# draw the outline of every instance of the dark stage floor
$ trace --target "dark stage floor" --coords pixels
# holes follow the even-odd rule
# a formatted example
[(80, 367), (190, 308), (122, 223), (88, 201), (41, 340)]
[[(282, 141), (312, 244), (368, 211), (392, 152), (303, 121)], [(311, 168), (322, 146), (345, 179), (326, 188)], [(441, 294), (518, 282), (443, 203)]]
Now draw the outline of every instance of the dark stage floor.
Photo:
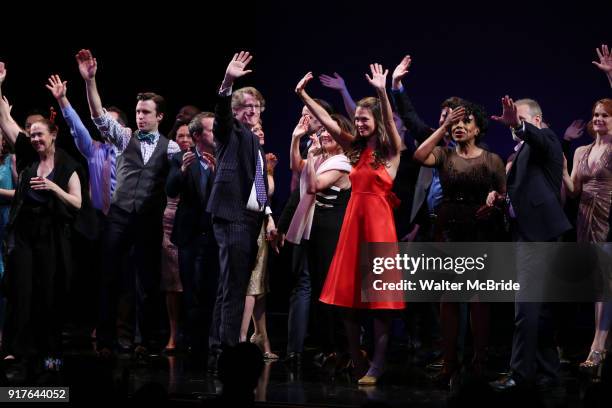
[[(388, 365), (379, 385), (374, 387), (360, 387), (345, 374), (336, 374), (332, 367), (318, 368), (313, 361), (315, 350), (310, 349), (305, 352), (301, 367), (290, 366), (281, 361), (266, 363), (256, 394), (257, 405), (281, 407), (304, 406), (356, 407), (365, 406), (418, 407), (474, 406), (503, 407), (541, 406), (546, 407), (610, 407), (612, 403), (612, 366), (604, 367), (603, 381), (595, 382), (579, 373), (577, 367), (578, 359), (563, 366), (560, 386), (525, 394), (502, 394), (491, 391), (483, 380), (475, 380), (467, 373), (459, 377), (453, 390), (438, 384), (430, 378), (435, 372), (425, 366), (432, 361), (432, 353), (425, 348), (414, 350), (396, 338), (388, 354)], [(24, 367), (18, 364), (4, 365), (7, 378), (10, 385), (47, 385), (70, 384), (71, 400), (115, 400), (127, 397), (134, 399), (141, 397), (137, 392), (147, 386), (152, 398), (162, 402), (166, 398), (174, 404), (189, 406), (208, 406), (221, 390), (221, 384), (216, 376), (206, 372), (205, 363), (198, 364), (184, 352), (174, 356), (154, 355), (145, 360), (135, 360), (130, 353), (119, 354), (110, 362), (101, 363), (95, 356), (87, 335), (69, 332), (67, 338), (64, 373), (26, 379)], [(491, 353), (488, 377), (493, 380), (505, 367), (508, 358), (509, 346), (498, 345)], [(273, 341), (274, 349), (283, 357), (282, 333), (274, 333)]]

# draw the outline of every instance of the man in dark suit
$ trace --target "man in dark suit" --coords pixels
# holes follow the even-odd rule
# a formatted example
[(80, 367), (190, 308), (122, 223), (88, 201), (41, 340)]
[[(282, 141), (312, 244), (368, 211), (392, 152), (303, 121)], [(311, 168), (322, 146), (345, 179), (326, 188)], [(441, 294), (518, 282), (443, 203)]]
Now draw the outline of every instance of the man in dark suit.
[[(414, 191), (410, 213), (410, 217), (411, 241), (418, 235), (418, 240), (431, 241), (431, 227), (435, 220), (435, 210), (442, 199), (442, 190), (437, 169), (421, 166), (414, 184)], [(421, 119), (408, 95), (407, 91), (402, 82), (403, 78), (408, 74), (411, 63), (411, 57), (407, 54), (393, 71), (392, 78), (391, 96), (397, 113), (407, 130), (409, 135), (419, 144), (426, 140), (435, 130)], [(440, 108), (439, 125), (443, 123), (451, 110), (464, 103), (463, 99), (456, 97), (451, 97), (443, 101)], [(442, 146), (448, 146), (453, 142), (448, 134), (442, 141)]]
[(169, 175), (166, 184), (166, 193), (170, 198), (180, 197), (170, 240), (178, 247), (179, 271), (183, 288), (182, 299), (183, 308), (186, 317), (185, 326), (186, 345), (194, 355), (204, 355), (208, 345), (207, 338), (217, 289), (218, 267), (218, 248), (214, 237), (210, 215), (206, 209), (214, 179), (215, 164), (213, 131), (214, 113), (204, 112), (195, 116), (189, 124), (189, 131), (195, 145), (188, 151), (176, 153), (171, 159)]
[[(562, 180), (563, 158), (561, 143), (552, 130), (542, 127), (542, 110), (535, 100), (523, 99), (515, 102), (506, 95), (502, 100), (503, 112), (501, 117), (495, 116), (491, 118), (510, 127), (514, 138), (520, 145), (507, 176), (507, 190), (508, 210), (512, 226), (513, 240), (519, 243), (557, 241), (562, 234), (571, 228), (560, 203), (560, 193)], [(510, 374), (490, 384), (497, 390), (509, 390), (518, 386), (551, 385), (558, 382), (559, 357), (554, 343), (549, 304), (540, 302), (521, 302), (520, 297), (515, 306), (515, 325)], [(517, 277), (522, 288), (524, 283), (543, 282), (546, 266), (543, 256), (531, 245), (517, 245)]]
[(207, 208), (212, 216), (214, 234), (218, 243), (220, 268), (218, 292), (215, 309), (220, 308), (219, 333), (218, 339), (220, 344), (211, 344), (211, 348), (222, 345), (234, 346), (239, 340), (240, 330), (246, 292), (257, 251), (257, 238), (263, 222), (266, 222), (267, 237), (275, 228), (268, 201), (265, 155), (262, 150), (257, 137), (251, 130), (259, 121), (261, 112), (265, 106), (265, 102), (259, 91), (251, 87), (239, 89), (232, 94), (232, 87), (235, 80), (251, 72), (245, 69), (252, 58), (247, 51), (234, 55), (228, 66), (219, 92), (214, 129), (216, 148), (217, 170)]

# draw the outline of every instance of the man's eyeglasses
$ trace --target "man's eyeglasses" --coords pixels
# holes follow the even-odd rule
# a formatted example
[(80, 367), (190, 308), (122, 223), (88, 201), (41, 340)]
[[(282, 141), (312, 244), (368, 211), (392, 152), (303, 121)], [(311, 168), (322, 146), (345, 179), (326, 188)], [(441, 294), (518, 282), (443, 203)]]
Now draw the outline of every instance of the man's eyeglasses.
[(258, 105), (248, 104), (241, 104), (240, 106), (245, 109), (251, 109), (257, 111), (261, 110), (261, 105), (257, 104)]

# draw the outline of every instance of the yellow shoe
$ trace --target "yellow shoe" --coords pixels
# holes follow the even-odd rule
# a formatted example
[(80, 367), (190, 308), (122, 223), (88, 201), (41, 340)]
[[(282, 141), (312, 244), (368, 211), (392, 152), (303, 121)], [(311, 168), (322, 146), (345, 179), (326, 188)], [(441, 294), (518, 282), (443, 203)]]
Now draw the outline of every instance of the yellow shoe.
[(361, 385), (372, 386), (377, 384), (378, 377), (373, 376), (369, 375), (365, 375), (360, 379), (358, 381), (358, 385)]

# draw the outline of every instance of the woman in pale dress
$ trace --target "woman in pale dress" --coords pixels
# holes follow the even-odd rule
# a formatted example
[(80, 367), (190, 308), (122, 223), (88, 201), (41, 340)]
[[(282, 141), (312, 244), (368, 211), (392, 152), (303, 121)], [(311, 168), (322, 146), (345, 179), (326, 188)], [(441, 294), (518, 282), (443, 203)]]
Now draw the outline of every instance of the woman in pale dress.
[[(567, 165), (564, 166), (564, 182), (568, 195), (580, 198), (577, 221), (577, 243), (595, 243), (608, 242), (610, 234), (609, 222), (610, 218), (610, 207), (612, 203), (612, 99), (606, 98), (598, 101), (594, 104), (591, 121), (587, 127), (589, 132), (596, 139), (591, 144), (579, 147), (574, 154), (573, 167), (571, 177), (567, 171)], [(588, 357), (580, 366), (582, 370), (593, 371), (600, 374), (602, 366), (606, 356), (606, 341), (609, 329), (612, 322), (612, 302), (595, 302), (595, 334)]]

